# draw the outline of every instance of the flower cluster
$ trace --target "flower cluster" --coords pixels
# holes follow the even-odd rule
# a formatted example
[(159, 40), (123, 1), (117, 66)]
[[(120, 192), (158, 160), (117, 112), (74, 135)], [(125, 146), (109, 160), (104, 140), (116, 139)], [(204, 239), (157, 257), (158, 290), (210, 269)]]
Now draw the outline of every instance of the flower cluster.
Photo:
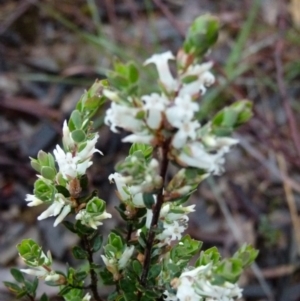
[(176, 278), (171, 281), (172, 288), (177, 291), (174, 293), (166, 291), (164, 293), (165, 297), (164, 300), (171, 301), (183, 301), (187, 300), (192, 301), (233, 301), (237, 298), (240, 298), (242, 295), (242, 291), (237, 284), (229, 283), (231, 282), (226, 281), (221, 284), (213, 284), (212, 269), (212, 264), (207, 264), (207, 265), (188, 270), (182, 273), (179, 278)]
[(210, 70), (212, 66), (211, 62), (200, 64), (190, 62), (187, 54), (182, 54), (177, 56), (177, 65), (181, 66), (177, 71), (177, 78), (174, 78), (169, 67), (169, 60), (176, 60), (170, 51), (160, 54), (156, 54), (145, 61), (145, 65), (154, 63), (157, 68), (162, 94), (154, 93), (148, 95), (144, 95), (139, 98), (128, 97), (124, 100), (117, 92), (113, 92), (109, 90), (104, 90), (104, 94), (113, 101), (110, 109), (106, 112), (105, 122), (114, 132), (118, 132), (118, 128), (122, 128), (133, 133), (123, 139), (123, 142), (144, 143), (154, 146), (159, 145), (165, 140), (171, 137), (171, 148), (170, 152), (174, 160), (182, 166), (189, 166), (199, 168), (206, 170), (210, 173), (218, 174), (222, 172), (222, 167), (224, 163), (224, 154), (228, 152), (230, 146), (238, 142), (234, 139), (223, 139), (220, 143), (219, 138), (211, 134), (204, 136), (201, 130), (201, 126), (196, 117), (197, 112), (201, 109), (196, 100), (205, 93), (206, 89), (214, 83), (215, 79)]
[[(89, 135), (84, 141), (80, 142), (75, 141), (66, 120), (63, 125), (63, 139), (64, 151), (58, 144), (54, 152), (54, 157), (41, 151), (39, 154), (38, 159), (32, 159), (32, 164), (43, 174), (38, 176), (40, 180), (36, 186), (36, 190), (34, 195), (27, 194), (26, 199), (28, 206), (36, 206), (46, 202), (51, 202), (51, 205), (37, 218), (40, 220), (53, 216), (57, 216), (53, 226), (57, 226), (77, 205), (72, 198), (76, 197), (81, 193), (81, 188), (79, 179), (86, 173), (87, 168), (92, 165), (91, 156), (96, 152), (103, 154), (94, 147), (99, 137), (98, 133)], [(43, 199), (38, 198), (37, 195), (41, 186), (53, 191), (47, 197), (43, 196)], [(58, 190), (54, 187), (58, 185), (65, 188), (68, 192), (68, 196), (58, 192)], [(54, 163), (54, 158), (58, 166), (58, 173), (54, 164)]]
[(127, 246), (124, 242), (121, 236), (115, 233), (110, 233), (108, 237), (108, 244), (104, 247), (105, 255), (100, 255), (107, 269), (113, 276), (114, 280), (119, 280), (121, 276), (121, 271), (125, 269), (129, 262), (129, 260), (132, 256), (134, 251), (134, 246)]
[[(182, 233), (186, 230), (188, 225), (187, 223), (189, 219), (187, 215), (189, 213), (194, 212), (195, 205), (191, 205), (186, 207), (184, 207), (173, 202), (174, 203), (165, 203), (161, 210), (159, 219), (161, 223), (161, 232), (154, 237), (158, 241), (157, 246), (160, 247), (170, 245), (172, 241), (179, 240), (182, 238)], [(151, 209), (147, 209), (146, 227), (149, 229), (150, 227), (153, 215), (153, 211)]]
[[(64, 276), (57, 273), (51, 268), (52, 262), (52, 257), (50, 251), (47, 252), (47, 257), (45, 254), (37, 245), (34, 241), (29, 239), (23, 242), (28, 245), (25, 251), (24, 246), (18, 245), (19, 254), (23, 261), (31, 268), (27, 269), (21, 269), (20, 271), (27, 274), (32, 275), (44, 280), (62, 284), (64, 281)], [(37, 256), (34, 258), (29, 252), (28, 254), (28, 249), (35, 250)]]

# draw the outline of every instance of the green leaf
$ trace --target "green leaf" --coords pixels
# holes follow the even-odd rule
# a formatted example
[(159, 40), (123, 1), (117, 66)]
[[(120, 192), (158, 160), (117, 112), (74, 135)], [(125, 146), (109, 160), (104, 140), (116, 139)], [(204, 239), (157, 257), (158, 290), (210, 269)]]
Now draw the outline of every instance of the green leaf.
[(148, 274), (148, 278), (149, 280), (154, 279), (160, 274), (162, 269), (162, 265), (160, 264), (156, 264), (151, 266)]
[(85, 280), (88, 275), (88, 272), (86, 271), (78, 271), (80, 272), (76, 272), (74, 276), (76, 280), (76, 281), (80, 282), (84, 280)]
[(49, 161), (47, 153), (41, 150), (38, 153), (38, 160), (41, 166), (48, 166)]
[[(65, 300), (70, 300), (70, 301), (73, 299), (70, 299), (66, 296), (64, 295), (66, 295), (72, 291), (73, 290), (72, 287), (68, 286), (65, 286), (61, 289), (60, 290), (59, 295), (62, 296), (64, 296)], [(71, 296), (72, 297), (77, 297), (72, 294), (71, 295)]]
[(45, 179), (54, 180), (56, 175), (56, 171), (52, 168), (47, 166), (43, 166), (41, 170), (41, 174)]
[(72, 223), (68, 221), (63, 221), (62, 223), (67, 229), (73, 233), (77, 234), (77, 231), (73, 223)]
[(16, 294), (22, 291), (22, 287), (21, 289), (17, 284), (10, 282), (5, 281), (3, 282), (4, 284), (8, 289), (10, 291), (15, 294)]
[(83, 130), (79, 129), (78, 130), (74, 130), (71, 134), (72, 135), (72, 139), (77, 143), (83, 142), (86, 138), (85, 132)]
[(220, 255), (218, 250), (215, 246), (204, 251), (202, 251), (197, 261), (196, 262), (195, 267), (196, 267), (209, 264), (210, 263), (216, 264), (220, 259)]
[(140, 276), (142, 272), (143, 267), (141, 263), (137, 260), (133, 260), (132, 263), (132, 267), (137, 276)]
[(68, 189), (65, 187), (60, 185), (56, 185), (55, 187), (58, 193), (60, 193), (65, 197), (67, 198), (70, 197), (70, 193)]
[(23, 275), (22, 272), (15, 268), (12, 268), (10, 271), (12, 275), (17, 282), (23, 283), (24, 281), (25, 280)]
[(137, 288), (136, 282), (128, 279), (124, 279), (124, 278), (119, 281), (119, 284), (122, 291), (126, 301), (133, 301), (138, 300), (138, 296), (136, 286)]
[(128, 71), (129, 75), (128, 76), (131, 83), (136, 83), (138, 81), (139, 75), (138, 70), (134, 62), (129, 62), (128, 65)]
[(106, 99), (104, 96), (98, 97), (100, 96), (93, 96), (95, 97), (88, 98), (85, 103), (84, 105), (84, 109), (87, 110), (92, 111), (96, 110), (102, 106), (105, 103)]
[(40, 299), (40, 301), (49, 301), (49, 298), (48, 297), (44, 292)]
[(104, 270), (99, 273), (101, 278), (103, 282), (103, 284), (107, 285), (111, 285), (115, 284), (115, 280), (113, 278), (112, 272), (111, 274), (107, 269), (106, 267)]
[[(81, 129), (83, 120), (82, 121), (82, 116), (80, 112), (78, 110), (74, 110), (71, 115), (70, 118), (70, 119), (69, 123), (71, 120), (74, 125), (76, 129)], [(71, 131), (73, 130), (71, 129), (70, 129)]]
[(145, 159), (149, 159), (152, 155), (153, 149), (152, 147), (146, 144), (138, 143), (133, 143), (129, 151), (129, 155), (134, 155), (135, 153), (136, 152), (141, 151)]
[(233, 258), (239, 258), (242, 262), (242, 264), (243, 268), (247, 267), (252, 264), (257, 257), (259, 252), (259, 251), (255, 249), (250, 245), (244, 244), (243, 246), (239, 248), (239, 249), (233, 256)]
[(102, 246), (103, 242), (103, 236), (101, 235), (97, 235), (93, 240), (92, 244), (93, 252), (96, 252), (100, 250)]
[(146, 208), (151, 209), (155, 202), (153, 195), (154, 194), (147, 193), (143, 193), (143, 200), (146, 207)]
[(41, 171), (41, 166), (36, 159), (30, 158), (31, 160), (30, 165), (31, 163), (31, 167), (35, 170), (40, 173)]
[(211, 15), (207, 14), (199, 17), (194, 20), (189, 29), (184, 42), (183, 47), (184, 51), (188, 54), (191, 54), (195, 56), (200, 56), (204, 55), (213, 44), (217, 41), (219, 28), (219, 22), (217, 18)]
[(85, 259), (87, 258), (88, 254), (87, 252), (80, 247), (78, 246), (74, 246), (72, 250), (72, 253), (75, 258), (80, 260)]
[(96, 230), (93, 230), (93, 229), (82, 224), (81, 223), (79, 219), (75, 224), (75, 228), (77, 232), (76, 232), (79, 236), (82, 235), (90, 235)]

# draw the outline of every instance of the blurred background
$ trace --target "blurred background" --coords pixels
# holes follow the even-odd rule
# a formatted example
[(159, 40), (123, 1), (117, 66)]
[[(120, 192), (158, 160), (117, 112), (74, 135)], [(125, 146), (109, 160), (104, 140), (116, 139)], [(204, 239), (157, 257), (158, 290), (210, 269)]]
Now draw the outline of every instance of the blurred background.
[[(202, 118), (204, 122), (219, 109), (240, 99), (250, 99), (254, 106), (254, 118), (235, 133), (241, 143), (227, 156), (226, 173), (219, 177), (211, 178), (203, 183), (190, 201), (197, 203), (197, 212), (191, 215), (190, 235), (204, 242), (204, 249), (216, 245), (224, 256), (229, 256), (244, 242), (250, 243), (260, 250), (256, 264), (244, 274), (240, 282), (244, 290), (244, 300), (269, 300), (292, 301), (300, 300), (300, 219), (298, 214), (300, 206), (300, 9), (300, 0), (247, 0), (241, 1), (225, 0), (16, 0), (1, 0), (0, 6), (0, 301), (14, 300), (1, 282), (10, 279), (9, 269), (14, 266), (21, 266), (15, 245), (25, 238), (32, 238), (42, 244), (45, 251), (51, 249), (57, 268), (63, 270), (66, 262), (76, 265), (81, 264), (70, 257), (72, 245), (80, 242), (62, 226), (53, 229), (53, 220), (49, 219), (37, 223), (36, 218), (45, 208), (40, 207), (28, 208), (24, 200), (26, 193), (32, 193), (32, 186), (35, 180), (35, 173), (30, 166), (28, 157), (35, 157), (40, 149), (50, 152), (61, 139), (61, 128), (63, 121), (67, 118), (82, 94), (95, 80), (103, 78), (115, 58), (125, 61), (132, 58), (141, 64), (150, 55), (171, 49), (175, 53), (181, 45), (186, 30), (194, 18), (205, 13), (215, 14), (220, 20), (221, 28), (218, 42), (207, 58), (215, 63), (213, 71), (218, 80), (201, 101)], [(107, 221), (101, 230), (105, 235), (112, 228), (121, 224), (114, 207), (118, 203), (114, 186), (109, 184), (107, 178), (113, 172), (115, 164), (126, 156), (129, 146), (121, 144), (122, 135), (111, 134), (106, 126), (102, 127), (104, 108), (95, 118), (95, 126), (100, 132), (98, 147), (104, 154), (103, 158), (96, 154), (88, 175), (91, 180), (91, 189), (98, 189), (100, 197), (108, 201), (108, 212), (113, 213), (115, 218)], [(53, 288), (40, 285), (39, 294), (44, 292), (54, 296)], [(156, 83), (147, 81), (149, 88)], [(169, 169), (170, 176), (175, 170)]]

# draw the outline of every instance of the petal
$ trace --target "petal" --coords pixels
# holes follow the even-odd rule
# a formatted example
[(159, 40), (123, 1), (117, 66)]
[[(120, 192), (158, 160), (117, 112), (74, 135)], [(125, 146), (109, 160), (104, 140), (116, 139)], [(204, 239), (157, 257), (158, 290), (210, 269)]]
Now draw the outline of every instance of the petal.
[(69, 214), (71, 210), (71, 206), (69, 205), (68, 205), (64, 207), (60, 214), (56, 219), (53, 226), (55, 227), (60, 223), (62, 222), (65, 217)]

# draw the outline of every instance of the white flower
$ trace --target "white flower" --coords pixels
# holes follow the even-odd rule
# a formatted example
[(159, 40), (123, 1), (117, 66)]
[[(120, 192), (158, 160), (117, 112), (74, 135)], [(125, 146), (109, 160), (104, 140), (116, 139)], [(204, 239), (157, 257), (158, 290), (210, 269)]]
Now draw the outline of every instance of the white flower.
[(166, 289), (163, 293), (163, 297), (165, 301), (176, 301), (178, 300), (177, 296), (171, 293), (169, 293)]
[(229, 147), (224, 147), (220, 149), (217, 153), (213, 154), (208, 153), (200, 142), (195, 141), (188, 144), (186, 147), (176, 158), (179, 164), (184, 164), (185, 166), (189, 166), (207, 170), (207, 171), (212, 173), (216, 175), (220, 174), (223, 170), (223, 166), (225, 162), (224, 154), (229, 151)]
[(171, 283), (174, 289), (178, 289), (176, 295), (180, 301), (190, 300), (221, 301), (234, 301), (235, 298), (240, 298), (242, 295), (242, 291), (237, 284), (233, 284), (228, 282), (224, 282), (223, 284), (217, 285), (212, 285), (211, 273), (212, 265), (211, 263), (204, 266), (200, 266), (196, 268), (183, 272), (178, 279), (174, 279), (177, 280), (172, 282)]
[(228, 137), (218, 137), (211, 135), (207, 135), (202, 138), (203, 143), (207, 146), (212, 149), (219, 149), (227, 146), (228, 147), (229, 147), (238, 143), (239, 141), (236, 139)]
[(120, 101), (120, 98), (117, 92), (106, 89), (103, 90), (103, 95), (113, 101), (116, 102)]
[(106, 115), (104, 121), (106, 125), (110, 126), (110, 128), (113, 132), (118, 133), (117, 127), (123, 128), (129, 131), (134, 132), (140, 132), (143, 126), (143, 122), (140, 120), (136, 118), (137, 114), (142, 111), (141, 110), (137, 108), (131, 108), (124, 105), (120, 105), (113, 102), (112, 104), (111, 102), (111, 108), (106, 111)]
[(83, 298), (82, 301), (90, 301), (91, 300), (91, 296), (88, 292)]
[(134, 246), (130, 246), (130, 247), (127, 246), (123, 252), (118, 262), (118, 268), (119, 270), (124, 269), (127, 265), (134, 251)]
[(111, 182), (113, 182), (115, 183), (117, 187), (118, 195), (122, 201), (125, 201), (129, 199), (130, 197), (130, 195), (129, 195), (125, 192), (124, 187), (126, 190), (127, 185), (126, 184), (125, 178), (119, 173), (116, 172), (116, 173), (111, 174), (108, 178), (111, 184)]
[(112, 216), (111, 214), (106, 212), (106, 211), (101, 214), (97, 215), (94, 213), (90, 213), (88, 212), (84, 209), (83, 209), (79, 211), (75, 218), (76, 220), (80, 220), (82, 224), (90, 227), (94, 229), (97, 229), (97, 227), (103, 224), (102, 221), (103, 220), (109, 218), (113, 217)]
[(173, 55), (170, 51), (169, 51), (159, 54), (155, 54), (144, 62), (144, 65), (151, 64), (149, 63), (153, 63), (155, 64), (157, 69), (160, 82), (162, 83), (167, 90), (168, 91), (174, 91), (176, 90), (178, 85), (176, 80), (173, 77), (170, 71), (168, 63), (168, 60), (172, 60), (176, 58)]
[(33, 269), (20, 269), (21, 272), (41, 278), (45, 280), (46, 281), (57, 281), (60, 279), (60, 275), (55, 273), (54, 271), (50, 271), (41, 266), (40, 266)]
[(183, 147), (186, 143), (189, 137), (190, 138), (193, 140), (197, 139), (196, 138), (196, 131), (200, 126), (199, 122), (195, 120), (193, 121), (188, 121), (182, 122), (181, 126), (180, 127), (173, 137), (172, 142), (173, 147), (177, 149), (179, 149)]
[(109, 256), (101, 255), (101, 257), (107, 269), (112, 273), (115, 280), (118, 280), (120, 276), (119, 271), (125, 268), (129, 262), (129, 260), (132, 255), (134, 251), (134, 246), (129, 246), (131, 247), (126, 246), (126, 247), (119, 259), (115, 256), (117, 255), (112, 252), (109, 252)]
[(178, 239), (176, 240), (180, 240), (182, 236), (182, 233), (185, 231), (186, 227), (182, 225), (177, 221), (174, 221), (171, 223), (164, 222), (163, 227), (164, 225), (164, 229), (163, 232), (157, 235), (156, 234), (156, 239), (163, 241), (168, 244), (172, 241)]
[(183, 95), (183, 96), (175, 98), (173, 106), (167, 108), (165, 113), (168, 121), (173, 127), (179, 128), (181, 127), (183, 122), (192, 120), (194, 116), (195, 112), (199, 111), (199, 104), (192, 100), (190, 95)]
[(222, 285), (212, 285), (210, 281), (206, 279), (201, 279), (197, 281), (196, 282), (195, 287), (195, 291), (198, 295), (203, 296), (208, 298), (205, 300), (217, 301), (221, 300), (222, 301), (234, 301), (235, 298), (240, 298), (242, 295), (242, 289), (239, 288), (237, 284), (233, 284), (228, 282), (226, 282)]
[[(189, 219), (189, 218), (187, 214), (195, 211), (195, 209), (194, 209), (196, 205), (189, 205), (191, 206), (184, 207), (180, 206), (176, 206), (175, 208), (177, 212), (168, 212), (165, 217), (166, 220), (168, 221), (172, 221), (179, 220), (188, 221)], [(184, 211), (182, 212), (180, 214), (180, 211)]]
[(126, 142), (137, 143), (149, 144), (152, 145), (155, 141), (155, 137), (147, 132), (140, 132), (138, 133), (129, 135), (122, 139), (122, 142)]
[(180, 285), (178, 286), (176, 295), (179, 300), (180, 301), (202, 301), (203, 299), (199, 297), (200, 296), (196, 294), (193, 287), (193, 281), (185, 277), (181, 279), (180, 280)]
[[(96, 151), (102, 155), (103, 155), (103, 153), (97, 149), (95, 148), (95, 144), (96, 144), (100, 134), (96, 133), (93, 139), (91, 139), (86, 142), (86, 146), (81, 151), (76, 154), (80, 159), (81, 163), (83, 161), (89, 160)], [(81, 165), (80, 163), (79, 166)]]
[(37, 206), (44, 203), (42, 200), (38, 199), (35, 195), (27, 194), (25, 200), (26, 201), (28, 202), (27, 206), (31, 207), (33, 206)]
[(147, 121), (146, 119), (147, 124), (150, 128), (155, 130), (159, 128), (160, 128), (162, 121), (163, 117), (163, 113), (169, 101), (168, 100), (164, 95), (160, 95), (156, 93), (152, 93), (151, 95), (145, 95), (140, 98), (143, 100), (144, 104), (143, 108), (147, 111)]
[(62, 148), (58, 145), (57, 145), (55, 150), (53, 151), (54, 155), (59, 167), (59, 170), (65, 179), (72, 179), (76, 177), (77, 175), (77, 164), (79, 163), (80, 159), (79, 157), (75, 156), (73, 156), (71, 152), (69, 152), (65, 153)]
[(101, 255), (101, 257), (105, 265), (109, 272), (110, 272), (114, 275), (114, 279), (117, 280), (118, 280), (119, 274), (117, 264), (117, 259), (113, 256), (115, 256), (114, 253), (111, 252), (111, 257), (105, 256), (106, 255)]
[[(135, 207), (140, 208), (144, 208), (145, 206), (143, 199), (143, 195), (138, 189), (138, 192), (135, 191), (135, 187), (129, 186), (126, 183), (126, 179), (122, 175), (118, 173), (114, 173), (109, 176), (109, 181), (115, 183), (117, 187), (118, 197), (119, 195), (120, 200), (126, 203), (126, 202), (130, 202), (130, 199)], [(127, 191), (128, 193), (125, 192)]]
[(192, 96), (200, 92), (203, 95), (206, 91), (206, 87), (210, 86), (214, 83), (215, 79), (213, 75), (209, 70), (212, 66), (212, 62), (208, 62), (206, 63), (188, 66), (190, 67), (187, 70), (181, 77), (182, 78), (189, 76), (197, 76), (196, 80), (192, 82), (187, 84), (183, 84), (183, 85), (179, 92), (178, 96), (190, 95)]
[(69, 128), (67, 124), (67, 122), (65, 119), (63, 126), (63, 139), (62, 137), (63, 144), (65, 148), (65, 149), (72, 150), (74, 148), (75, 144), (75, 143), (70, 132)]
[(51, 216), (58, 216), (55, 221), (54, 223), (54, 227), (56, 226), (70, 213), (71, 209), (70, 201), (67, 200), (62, 194), (58, 193), (57, 193), (54, 198), (54, 202), (39, 216), (38, 215), (38, 220), (41, 220), (47, 218)]

